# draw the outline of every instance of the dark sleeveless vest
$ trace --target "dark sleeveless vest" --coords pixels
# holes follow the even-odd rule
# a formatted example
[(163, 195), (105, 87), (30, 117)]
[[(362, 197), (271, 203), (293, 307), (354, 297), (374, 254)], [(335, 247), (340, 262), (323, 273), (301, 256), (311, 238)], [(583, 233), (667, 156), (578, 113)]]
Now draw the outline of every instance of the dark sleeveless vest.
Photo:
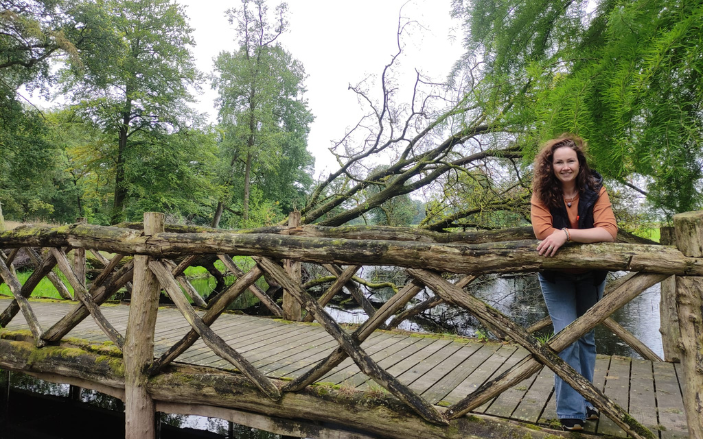
[[(593, 170), (592, 174), (596, 181), (596, 189), (593, 190), (588, 187), (580, 194), (578, 206), (578, 229), (584, 229), (593, 228), (594, 224), (594, 219), (593, 208), (598, 198), (602, 184), (602, 176)], [(553, 220), (552, 224), (554, 228), (561, 229), (565, 227), (570, 229), (571, 227), (566, 208), (563, 203), (557, 208), (550, 208), (550, 212), (552, 216)], [(606, 277), (608, 272), (604, 270), (593, 270), (594, 280), (594, 285), (599, 285)], [(554, 282), (554, 277), (559, 271), (546, 270), (541, 272), (543, 278), (550, 282)]]

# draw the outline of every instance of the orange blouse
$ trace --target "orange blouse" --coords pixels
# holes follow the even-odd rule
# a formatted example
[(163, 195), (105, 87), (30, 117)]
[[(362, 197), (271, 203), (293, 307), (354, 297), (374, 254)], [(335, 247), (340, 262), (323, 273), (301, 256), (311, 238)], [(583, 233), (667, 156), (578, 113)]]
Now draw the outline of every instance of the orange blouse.
[[(552, 227), (553, 219), (549, 209), (544, 203), (533, 194), (531, 200), (531, 218), (533, 229), (537, 239), (542, 240), (549, 236), (557, 229)], [(601, 187), (598, 198), (595, 203), (593, 208), (594, 222), (594, 227), (600, 227), (606, 229), (615, 239), (617, 234), (617, 225), (609, 198), (605, 187)], [(565, 207), (567, 211), (571, 228), (578, 229), (578, 217), (577, 219), (579, 197), (577, 196), (572, 202), (570, 207), (565, 203)]]

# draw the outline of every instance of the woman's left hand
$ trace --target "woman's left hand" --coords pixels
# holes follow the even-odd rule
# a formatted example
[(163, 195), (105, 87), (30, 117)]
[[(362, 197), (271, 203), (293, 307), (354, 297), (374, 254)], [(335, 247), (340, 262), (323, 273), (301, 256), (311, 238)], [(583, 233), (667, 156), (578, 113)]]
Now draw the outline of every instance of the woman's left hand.
[(555, 255), (558, 249), (564, 245), (567, 239), (567, 237), (563, 230), (557, 229), (550, 235), (538, 244), (537, 250), (540, 256), (550, 257)]

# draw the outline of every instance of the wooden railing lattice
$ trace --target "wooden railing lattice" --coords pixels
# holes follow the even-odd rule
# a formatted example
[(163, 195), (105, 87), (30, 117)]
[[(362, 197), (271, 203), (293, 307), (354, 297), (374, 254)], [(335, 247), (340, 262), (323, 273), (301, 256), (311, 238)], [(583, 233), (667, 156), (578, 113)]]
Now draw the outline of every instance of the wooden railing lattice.
[[(487, 242), (490, 237), (510, 237), (509, 232), (463, 235), (474, 243), (449, 242), (435, 235), (404, 230), (351, 228), (332, 230), (316, 227), (272, 228), (234, 233), (204, 230), (199, 233), (187, 228), (174, 232), (158, 231), (147, 237), (130, 228), (102, 227), (81, 224), (53, 229), (27, 228), (0, 234), (0, 248), (12, 249), (0, 258), (0, 276), (15, 298), (0, 314), (0, 326), (6, 326), (19, 311), (29, 325), (37, 347), (57, 343), (89, 315), (121, 351), (127, 340), (105, 317), (100, 307), (121, 288), (135, 282), (135, 260), (122, 264), (125, 256), (148, 256), (147, 267), (192, 328), (163, 355), (144, 364), (144, 374), (155, 377), (199, 339), (244, 375), (268, 398), (278, 401), (285, 392), (297, 392), (320, 379), (347, 358), (351, 358), (360, 370), (427, 421), (444, 426), (537, 372), (545, 364), (633, 438), (654, 436), (582, 376), (560, 360), (556, 354), (599, 324), (606, 325), (646, 358), (656, 361), (662, 360), (634, 336), (608, 317), (649, 287), (673, 275), (703, 275), (703, 259), (687, 257), (671, 247), (636, 244), (621, 244), (568, 247), (560, 258), (548, 259), (537, 256), (535, 240), (525, 240), (525, 230), (513, 231), (522, 240)], [(377, 329), (394, 328), (407, 319), (444, 303), (470, 312), (500, 338), (508, 338), (525, 348), (531, 355), (445, 410), (438, 408), (392, 376), (366, 353), (361, 344)], [(483, 273), (584, 266), (636, 272), (610, 285), (603, 299), (589, 311), (543, 345), (530, 333), (549, 324), (548, 318), (525, 330), (494, 308), (465, 292), (464, 288)], [(303, 322), (317, 321), (334, 339), (338, 346), (300, 376), (288, 382), (271, 380), (210, 328), (220, 315), (245, 291), (252, 292), (274, 317), (283, 318), (284, 309), (254, 282), (265, 275), (276, 283), (304, 309)], [(352, 279), (363, 265), (390, 265), (405, 268), (410, 281), (376, 310)], [(206, 302), (183, 273), (203, 254), (215, 255), (237, 280)], [(65, 300), (78, 300), (74, 308), (48, 329), (41, 328), (28, 300), (41, 278), (47, 277)], [(281, 260), (297, 258), (320, 264), (336, 278), (316, 301), (282, 266)], [(323, 309), (345, 287), (369, 317), (350, 334)], [(11, 266), (22, 247), (36, 266), (33, 273), (22, 286)], [(85, 283), (85, 249), (105, 267), (87, 288)], [(231, 258), (250, 255), (256, 264), (245, 273)], [(406, 310), (407, 304), (427, 287), (435, 295)], [(455, 284), (441, 276), (443, 272), (466, 273)], [(73, 296), (53, 270), (56, 265), (73, 288)], [(78, 262), (70, 263), (66, 253), (79, 249)], [(100, 251), (116, 254), (109, 260)], [(179, 264), (171, 260), (175, 255), (181, 258)], [(135, 287), (131, 295), (141, 294)]]

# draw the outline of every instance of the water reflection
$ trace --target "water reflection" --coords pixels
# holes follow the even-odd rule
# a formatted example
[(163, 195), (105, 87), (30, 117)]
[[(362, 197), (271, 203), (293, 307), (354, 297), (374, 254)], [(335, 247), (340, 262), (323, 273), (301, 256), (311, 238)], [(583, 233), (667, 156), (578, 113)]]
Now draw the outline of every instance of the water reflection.
[[(31, 376), (0, 369), (0, 439), (51, 439), (85, 437), (99, 437), (103, 439), (120, 439), (125, 437), (124, 422), (124, 406), (121, 400), (89, 389), (82, 389), (65, 384), (57, 384), (37, 379)], [(235, 424), (229, 423), (223, 419), (160, 413), (160, 439), (226, 438), (239, 439), (281, 439), (280, 435)]]

